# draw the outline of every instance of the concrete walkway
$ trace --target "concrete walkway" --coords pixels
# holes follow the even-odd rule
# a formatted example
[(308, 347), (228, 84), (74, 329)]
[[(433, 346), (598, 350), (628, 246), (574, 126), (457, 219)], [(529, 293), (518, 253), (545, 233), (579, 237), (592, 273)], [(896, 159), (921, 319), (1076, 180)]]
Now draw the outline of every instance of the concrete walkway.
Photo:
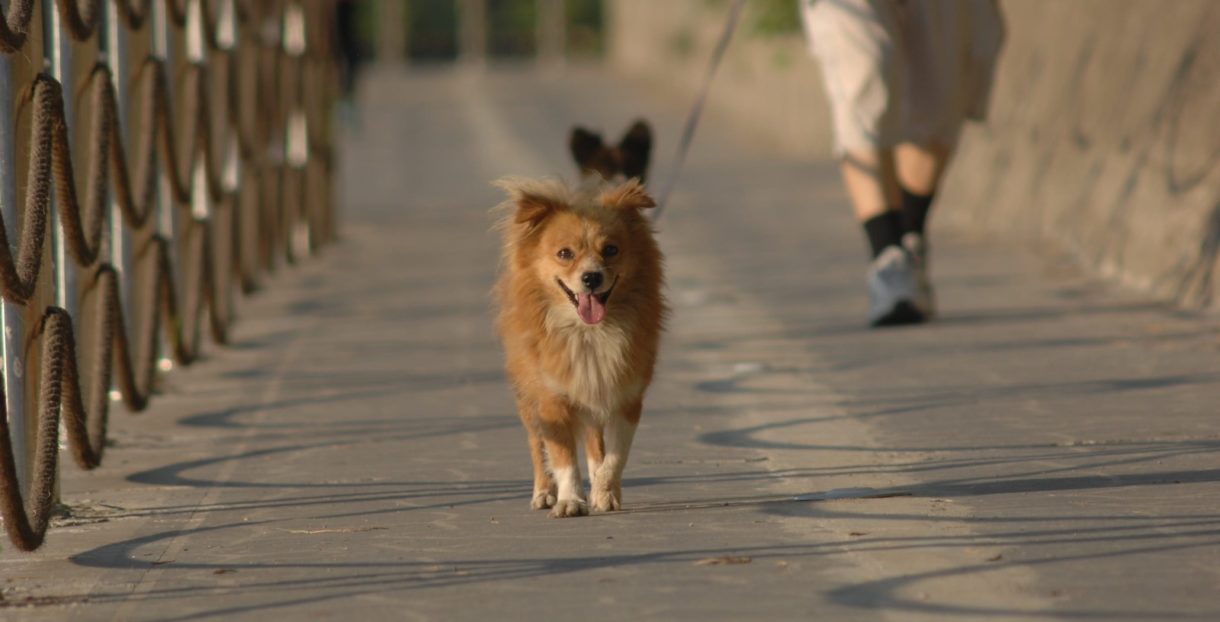
[(863, 241), (848, 215), (832, 166), (789, 159), (709, 118), (661, 229), (674, 314), (626, 476), (624, 512), (558, 521), (529, 510), (529, 460), (501, 370), (488, 297), (498, 250), (486, 211), (500, 199), (487, 182), (504, 174), (572, 174), (564, 134), (577, 121), (619, 132), (638, 114), (652, 120), (661, 138), (653, 179), (662, 181), (686, 107), (595, 71), (575, 71), (559, 82), (507, 70), (478, 80), (442, 73), (384, 76), (368, 86), (359, 130), (346, 145), (344, 241), (321, 258), (284, 273), (244, 306), (234, 345), (168, 377), (166, 391), (146, 415), (116, 413), (107, 464), (92, 474), (65, 467), (62, 489), (75, 516), (61, 521), (38, 553), (0, 550), (0, 619), (9, 620), (360, 619), (481, 620), (592, 617), (616, 620), (961, 619), (1212, 620), (1220, 617), (1220, 323), (1123, 295), (1080, 275), (1055, 253), (934, 232), (934, 267), (944, 317), (929, 326), (878, 332), (863, 328)]

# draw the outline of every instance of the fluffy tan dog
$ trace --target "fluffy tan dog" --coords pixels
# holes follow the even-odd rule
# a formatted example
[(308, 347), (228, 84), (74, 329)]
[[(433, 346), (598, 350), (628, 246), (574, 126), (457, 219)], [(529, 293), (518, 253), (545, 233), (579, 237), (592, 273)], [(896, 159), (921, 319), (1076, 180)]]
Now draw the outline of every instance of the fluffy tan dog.
[[(621, 477), (641, 414), (643, 396), (652, 379), (661, 330), (667, 310), (662, 293), (662, 257), (644, 210), (656, 204), (635, 179), (618, 185), (591, 182), (576, 188), (552, 181), (509, 179), (497, 183), (511, 198), (499, 207), (504, 244), (501, 274), (495, 291), (500, 305), (498, 324), (519, 415), (527, 433), (534, 475), (531, 509), (551, 508), (550, 517), (587, 515), (590, 503), (595, 511), (615, 511), (622, 507)], [(590, 499), (586, 502), (576, 455), (578, 438), (584, 441), (591, 482)]]

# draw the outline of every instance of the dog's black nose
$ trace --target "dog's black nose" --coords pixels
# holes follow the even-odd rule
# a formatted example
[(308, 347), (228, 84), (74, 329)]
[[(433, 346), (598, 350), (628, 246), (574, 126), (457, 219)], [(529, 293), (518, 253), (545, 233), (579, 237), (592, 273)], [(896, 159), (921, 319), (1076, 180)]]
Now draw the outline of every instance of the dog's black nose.
[(582, 274), (581, 279), (582, 283), (591, 291), (595, 291), (603, 282), (603, 274), (599, 272), (586, 272)]

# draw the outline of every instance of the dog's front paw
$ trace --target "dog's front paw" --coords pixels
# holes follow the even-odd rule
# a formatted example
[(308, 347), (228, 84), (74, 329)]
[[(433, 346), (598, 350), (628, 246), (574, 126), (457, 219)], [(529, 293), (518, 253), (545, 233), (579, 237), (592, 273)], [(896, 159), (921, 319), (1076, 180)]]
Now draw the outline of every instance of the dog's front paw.
[(603, 512), (617, 511), (621, 509), (621, 492), (616, 488), (615, 490), (594, 488), (591, 492), (590, 499), (591, 505), (594, 511)]
[(530, 504), (530, 508), (534, 510), (548, 509), (554, 506), (556, 502), (556, 492), (553, 490), (538, 490), (535, 491)]
[(570, 517), (583, 516), (588, 514), (588, 506), (584, 500), (580, 499), (560, 499), (554, 505), (549, 514), (550, 518), (565, 518)]

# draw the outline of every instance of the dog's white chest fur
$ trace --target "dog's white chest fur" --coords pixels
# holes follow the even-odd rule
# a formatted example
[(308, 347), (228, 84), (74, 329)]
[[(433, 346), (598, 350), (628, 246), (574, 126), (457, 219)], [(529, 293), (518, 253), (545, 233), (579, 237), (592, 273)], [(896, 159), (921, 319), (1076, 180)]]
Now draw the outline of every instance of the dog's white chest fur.
[(593, 327), (570, 325), (553, 327), (566, 346), (565, 361), (567, 367), (565, 377), (556, 377), (549, 374), (544, 378), (550, 390), (563, 395), (572, 402), (587, 410), (590, 414), (602, 421), (619, 407), (624, 400), (637, 396), (641, 388), (638, 382), (631, 382), (627, 367), (629, 363), (627, 356), (629, 337), (621, 328), (609, 323)]

